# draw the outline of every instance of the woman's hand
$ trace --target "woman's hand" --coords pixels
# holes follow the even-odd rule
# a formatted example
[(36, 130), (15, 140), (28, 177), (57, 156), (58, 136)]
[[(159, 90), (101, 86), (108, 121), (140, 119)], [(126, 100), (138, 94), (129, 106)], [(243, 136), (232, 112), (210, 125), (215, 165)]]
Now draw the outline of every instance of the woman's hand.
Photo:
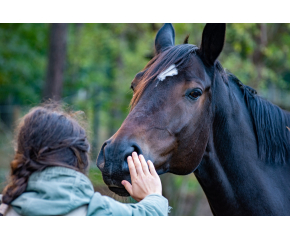
[[(154, 194), (158, 194), (162, 195), (162, 188), (161, 181), (158, 175), (152, 162), (148, 159), (147, 164), (143, 156), (144, 155), (139, 155), (139, 159), (136, 152), (133, 152), (132, 155), (127, 158), (131, 179), (132, 185), (127, 181), (123, 179), (122, 183), (131, 196), (133, 198), (138, 202), (145, 198), (147, 195)], [(149, 170), (148, 168), (149, 165)]]

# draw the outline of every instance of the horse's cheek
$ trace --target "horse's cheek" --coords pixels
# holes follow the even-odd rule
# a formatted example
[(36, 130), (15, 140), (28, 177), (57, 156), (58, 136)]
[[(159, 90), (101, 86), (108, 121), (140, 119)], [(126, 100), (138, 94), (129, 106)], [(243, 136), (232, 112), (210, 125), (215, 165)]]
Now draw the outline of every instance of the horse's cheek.
[(194, 171), (198, 167), (202, 160), (208, 141), (209, 137), (210, 125), (209, 121), (203, 120), (202, 125), (196, 122), (192, 122), (190, 126), (195, 125), (195, 128), (187, 129), (185, 134), (183, 134), (184, 138), (179, 140), (181, 144), (178, 151), (178, 155), (176, 158), (176, 164), (172, 164), (172, 170), (174, 167), (176, 172), (177, 171), (184, 174), (188, 174)]

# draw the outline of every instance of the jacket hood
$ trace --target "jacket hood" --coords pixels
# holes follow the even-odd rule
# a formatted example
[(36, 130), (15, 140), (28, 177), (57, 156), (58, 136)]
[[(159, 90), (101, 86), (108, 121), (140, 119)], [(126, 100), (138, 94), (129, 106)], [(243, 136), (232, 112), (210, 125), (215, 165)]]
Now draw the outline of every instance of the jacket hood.
[(89, 179), (83, 174), (72, 169), (61, 167), (49, 167), (41, 172), (34, 172), (29, 178), (26, 191), (13, 201), (11, 205), (18, 214), (27, 216), (32, 215), (64, 215), (81, 206), (89, 203), (94, 194), (94, 189)]

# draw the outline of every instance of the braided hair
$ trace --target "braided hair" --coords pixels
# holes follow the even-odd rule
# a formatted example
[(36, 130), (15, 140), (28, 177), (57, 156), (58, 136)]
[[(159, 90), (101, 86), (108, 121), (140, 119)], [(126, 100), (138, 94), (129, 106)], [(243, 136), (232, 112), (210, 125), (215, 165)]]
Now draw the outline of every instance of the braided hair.
[(15, 156), (11, 163), (11, 169), (10, 178), (7, 186), (3, 189), (2, 203), (6, 208), (2, 206), (5, 210), (8, 205), (25, 191), (28, 181), (30, 175), (37, 171), (41, 171), (50, 166), (61, 166), (70, 168), (86, 174), (89, 164), (89, 159), (88, 155), (90, 147), (87, 139), (85, 130), (72, 115), (61, 110), (60, 106), (51, 104), (43, 107), (36, 107), (30, 110), (30, 112), (23, 117), (22, 122), (18, 125), (17, 143)]

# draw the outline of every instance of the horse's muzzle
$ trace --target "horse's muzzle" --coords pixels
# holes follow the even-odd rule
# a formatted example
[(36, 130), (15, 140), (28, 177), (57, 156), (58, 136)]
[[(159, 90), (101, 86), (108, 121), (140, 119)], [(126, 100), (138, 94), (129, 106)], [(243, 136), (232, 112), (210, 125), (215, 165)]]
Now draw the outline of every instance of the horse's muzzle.
[(127, 159), (128, 156), (131, 156), (133, 151), (137, 152), (137, 154), (141, 154), (142, 152), (140, 147), (136, 143), (127, 141), (123, 141), (119, 142), (115, 141), (112, 141), (112, 137), (104, 143), (101, 149), (96, 162), (99, 169), (101, 170), (104, 182), (108, 186), (110, 190), (117, 194), (121, 196), (129, 196), (129, 194), (126, 190), (121, 183), (122, 180), (126, 180), (130, 182), (131, 181)]

